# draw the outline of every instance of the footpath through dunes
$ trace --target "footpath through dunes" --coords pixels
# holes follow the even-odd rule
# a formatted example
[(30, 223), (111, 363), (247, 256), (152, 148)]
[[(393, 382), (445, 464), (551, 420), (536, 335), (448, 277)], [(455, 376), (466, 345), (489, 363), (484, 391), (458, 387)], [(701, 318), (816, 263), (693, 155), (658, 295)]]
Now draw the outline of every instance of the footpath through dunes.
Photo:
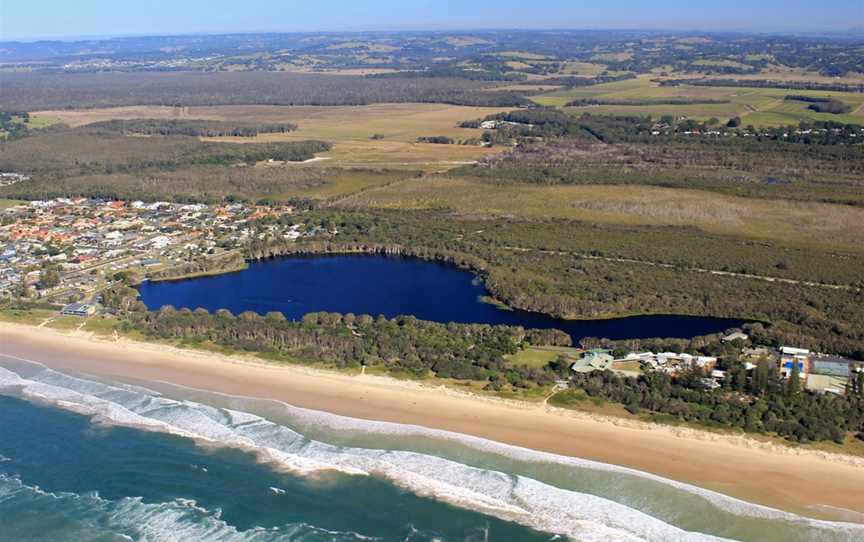
[(494, 400), (378, 377), (348, 375), (266, 364), (211, 353), (177, 350), (158, 345), (124, 341), (117, 343), (10, 324), (1, 324), (0, 337), (4, 345), (4, 364), (24, 359), (43, 363), (53, 368), (102, 375), (108, 378), (166, 382), (228, 394), (283, 401), (292, 405), (358, 418), (416, 425), (477, 436), (530, 449), (629, 467), (717, 491), (734, 497), (811, 517), (858, 522), (864, 513), (864, 467), (859, 459), (756, 441), (749, 438), (606, 419), (528, 404)]

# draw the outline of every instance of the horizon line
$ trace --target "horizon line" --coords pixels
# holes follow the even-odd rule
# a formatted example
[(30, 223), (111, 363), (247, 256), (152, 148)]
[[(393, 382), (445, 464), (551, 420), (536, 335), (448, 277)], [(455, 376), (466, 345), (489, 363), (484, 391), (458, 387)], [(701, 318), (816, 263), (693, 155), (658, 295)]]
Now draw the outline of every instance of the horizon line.
[(194, 32), (141, 33), (21, 36), (0, 40), (0, 43), (28, 43), (58, 41), (63, 42), (90, 41), (104, 41), (134, 38), (200, 37), (211, 36), (297, 35), (312, 34), (322, 35), (357, 34), (464, 33), (519, 32), (638, 32), (665, 33), (770, 35), (791, 35), (795, 36), (820, 35), (827, 37), (834, 36), (845, 36), (864, 39), (864, 27), (852, 27), (846, 28), (820, 28), (806, 29), (802, 28), (772, 29), (719, 28), (715, 29), (646, 27), (538, 27), (530, 28), (502, 27), (409, 28), (401, 29), (372, 28), (329, 30), (218, 30)]

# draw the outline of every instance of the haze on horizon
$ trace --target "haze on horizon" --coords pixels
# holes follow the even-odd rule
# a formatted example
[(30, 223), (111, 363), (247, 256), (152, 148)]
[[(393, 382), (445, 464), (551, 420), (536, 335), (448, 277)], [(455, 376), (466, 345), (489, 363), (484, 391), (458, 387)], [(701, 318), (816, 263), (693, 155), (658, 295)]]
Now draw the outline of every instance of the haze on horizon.
[(604, 1), (540, 0), (528, 6), (517, 0), (421, 0), (408, 2), (396, 0), (320, 0), (314, 3), (294, 0), (254, 0), (242, 3), (226, 0), (139, 0), (121, 3), (111, 0), (32, 0), (28, 2), (0, 0), (0, 41), (136, 35), (279, 32), (422, 30), (541, 29), (635, 29), (772, 32), (840, 32), (864, 29), (864, 0), (830, 0), (830, 7), (803, 0), (728, 0), (709, 4), (687, 0), (608, 0)]

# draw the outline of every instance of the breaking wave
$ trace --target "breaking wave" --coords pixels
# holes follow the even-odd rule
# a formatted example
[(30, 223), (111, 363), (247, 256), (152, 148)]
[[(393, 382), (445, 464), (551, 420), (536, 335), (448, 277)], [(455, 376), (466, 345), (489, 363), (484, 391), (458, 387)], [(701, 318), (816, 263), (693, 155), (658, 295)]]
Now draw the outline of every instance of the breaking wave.
[[(689, 532), (630, 507), (606, 498), (553, 486), (528, 477), (479, 468), (424, 453), (339, 446), (310, 439), (296, 431), (249, 412), (206, 405), (195, 401), (170, 399), (146, 388), (86, 380), (34, 365), (19, 374), (0, 367), (0, 393), (13, 394), (91, 416), (94, 422), (176, 434), (207, 445), (227, 446), (255, 453), (262, 461), (300, 476), (315, 475), (329, 471), (352, 475), (371, 475), (383, 478), (411, 492), (547, 532), (585, 541), (685, 541), (725, 539), (705, 534)], [(864, 526), (858, 525), (810, 520), (641, 472), (605, 464), (542, 453), (457, 434), (397, 424), (356, 420), (284, 405), (309, 423), (320, 421), (330, 427), (382, 433), (419, 434), (454, 440), (473, 448), (511, 456), (522, 461), (554, 462), (576, 467), (631, 474), (666, 484), (702, 497), (718, 507), (746, 515), (781, 519), (803, 528), (816, 527), (824, 540), (860, 540), (864, 535)]]
[[(82, 494), (45, 492), (38, 487), (26, 485), (18, 479), (0, 474), (0, 516), (16, 517), (14, 533), (6, 533), (20, 541), (32, 535), (40, 540), (61, 540), (65, 542), (94, 541), (185, 542), (203, 540), (210, 542), (267, 542), (300, 540), (309, 542), (375, 540), (355, 533), (335, 532), (300, 523), (271, 528), (257, 528), (239, 531), (222, 520), (220, 510), (210, 511), (199, 506), (194, 500), (180, 499), (162, 503), (145, 503), (137, 496), (114, 501), (102, 499), (97, 493)], [(4, 539), (4, 526), (0, 524), (0, 538)]]

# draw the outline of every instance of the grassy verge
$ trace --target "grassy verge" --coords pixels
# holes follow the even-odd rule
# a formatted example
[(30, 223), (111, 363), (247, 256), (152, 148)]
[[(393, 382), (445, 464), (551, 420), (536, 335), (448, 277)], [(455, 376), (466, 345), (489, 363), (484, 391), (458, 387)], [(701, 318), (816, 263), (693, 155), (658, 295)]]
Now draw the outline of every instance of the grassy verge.
[(22, 204), (26, 204), (26, 201), (0, 198), (0, 209), (4, 209), (14, 207)]
[(155, 277), (148, 280), (154, 283), (184, 280), (211, 276), (215, 276), (243, 271), (248, 268), (248, 264), (244, 262), (242, 265), (233, 266), (205, 271), (190, 273), (179, 274), (175, 276)]
[(57, 315), (56, 311), (45, 309), (0, 309), (0, 320), (15, 323), (30, 325), (38, 325), (53, 316)]

